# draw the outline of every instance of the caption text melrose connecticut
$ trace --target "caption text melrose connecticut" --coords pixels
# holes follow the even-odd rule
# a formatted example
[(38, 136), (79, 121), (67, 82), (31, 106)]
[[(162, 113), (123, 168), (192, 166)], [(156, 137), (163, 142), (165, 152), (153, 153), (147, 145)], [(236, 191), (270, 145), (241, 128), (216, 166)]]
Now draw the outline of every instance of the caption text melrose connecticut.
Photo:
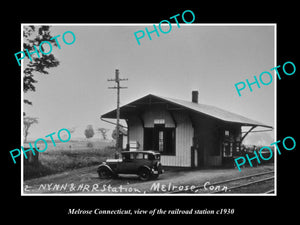
[(235, 213), (235, 209), (233, 208), (208, 209), (207, 208), (201, 209), (196, 208), (184, 209), (178, 209), (180, 208), (172, 209), (164, 209), (160, 208), (146, 209), (124, 209), (120, 208), (116, 209), (110, 209), (96, 208), (92, 210), (91, 209), (69, 208), (67, 214), (78, 215), (78, 214), (83, 215), (138, 215), (152, 215), (150, 216), (159, 215), (196, 215), (200, 214), (205, 215), (232, 215)]

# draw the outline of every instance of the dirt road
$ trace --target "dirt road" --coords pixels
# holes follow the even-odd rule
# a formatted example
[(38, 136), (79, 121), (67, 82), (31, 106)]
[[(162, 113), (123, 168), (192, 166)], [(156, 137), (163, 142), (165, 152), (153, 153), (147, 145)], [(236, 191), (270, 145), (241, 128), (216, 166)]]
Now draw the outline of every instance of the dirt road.
[(122, 175), (114, 179), (99, 179), (96, 171), (97, 166), (83, 168), (70, 171), (59, 174), (42, 177), (25, 181), (23, 186), (25, 195), (36, 194), (52, 194), (56, 195), (60, 194), (85, 195), (96, 195), (135, 194), (167, 194), (172, 191), (187, 188), (193, 188), (193, 186), (202, 185), (206, 184), (208, 192), (215, 190), (211, 184), (215, 182), (256, 173), (274, 170), (274, 164), (267, 164), (254, 168), (244, 168), (240, 173), (236, 168), (224, 169), (214, 169), (192, 170), (168, 170), (157, 179), (144, 182), (139, 180), (137, 176), (133, 175)]

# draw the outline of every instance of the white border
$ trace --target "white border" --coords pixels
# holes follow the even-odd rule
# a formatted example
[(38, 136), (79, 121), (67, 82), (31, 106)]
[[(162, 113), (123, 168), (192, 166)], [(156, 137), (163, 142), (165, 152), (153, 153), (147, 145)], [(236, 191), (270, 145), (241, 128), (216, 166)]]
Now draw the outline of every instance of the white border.
[[(277, 140), (277, 79), (273, 79), (275, 80), (274, 85), (274, 123), (274, 142), (278, 141)], [(277, 24), (274, 24), (274, 67), (278, 66), (277, 65)], [(277, 151), (275, 151), (275, 147), (274, 145), (274, 150), (275, 154), (274, 158), (275, 168), (275, 172), (274, 177), (275, 175), (274, 190), (274, 195), (272, 196), (277, 196)], [(276, 77), (275, 74), (275, 70), (274, 73), (274, 77)]]
[[(21, 60), (21, 96), (21, 146), (24, 146), (23, 129), (24, 129), (23, 124), (24, 124), (23, 121), (24, 103), (24, 87), (23, 76), (24, 78), (23, 69), (23, 60)], [(28, 194), (24, 194), (24, 169), (23, 171), (24, 163), (24, 158), (21, 153), (21, 156), (21, 192), (21, 196), (27, 195)], [(21, 23), (21, 45), (20, 50), (24, 49), (23, 48), (23, 26)]]
[[(134, 196), (174, 196), (172, 197), (181, 196), (245, 196), (277, 196), (277, 151), (273, 151), (276, 152), (274, 159), (275, 172), (274, 187), (274, 194), (253, 194), (249, 193), (239, 194), (214, 194), (210, 193), (200, 194), (168, 194), (164, 193), (146, 194), (107, 194), (93, 193), (95, 194), (85, 193), (86, 194), (78, 193), (28, 193), (24, 193), (24, 179), (23, 175), (24, 157), (21, 157), (21, 196)], [(21, 23), (21, 49), (23, 49), (23, 26), (30, 25), (39, 26), (43, 25), (56, 26), (153, 26), (153, 24), (158, 25), (158, 23), (105, 23), (101, 24), (97, 23), (93, 24), (79, 23)], [(180, 24), (180, 26), (274, 26), (274, 68), (277, 64), (277, 23), (192, 23), (190, 24)], [(277, 79), (274, 79), (274, 127), (274, 142), (278, 141), (277, 140)], [(23, 61), (21, 63), (21, 146), (23, 146), (23, 113), (24, 109), (23, 98)], [(177, 23), (171, 23), (172, 25)]]

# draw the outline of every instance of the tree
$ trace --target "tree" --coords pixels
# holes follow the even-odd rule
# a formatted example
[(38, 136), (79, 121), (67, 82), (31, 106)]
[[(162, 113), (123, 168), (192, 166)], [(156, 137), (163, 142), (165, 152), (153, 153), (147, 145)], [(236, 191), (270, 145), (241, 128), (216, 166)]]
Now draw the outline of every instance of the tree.
[(84, 132), (85, 135), (87, 139), (92, 138), (94, 135), (94, 130), (92, 125), (88, 125)]
[[(34, 117), (31, 117), (27, 116), (23, 118), (23, 129), (24, 143), (27, 142), (27, 138), (29, 133), (29, 129), (33, 124), (37, 124), (38, 122), (38, 118)], [(27, 156), (27, 160), (24, 156), (24, 163), (27, 164), (29, 163), (33, 165), (37, 165), (38, 163), (39, 153), (40, 152), (36, 151), (34, 156), (32, 152), (32, 151), (26, 153)]]
[[(88, 125), (84, 132), (85, 135), (87, 139), (92, 138), (94, 135), (94, 130), (92, 125)], [(88, 147), (93, 147), (93, 144), (89, 142), (87, 144)]]
[[(38, 72), (42, 74), (48, 74), (48, 69), (52, 67), (57, 67), (59, 64), (59, 62), (52, 53), (48, 55), (40, 54), (40, 58), (38, 58), (35, 53), (31, 55), (32, 61), (29, 61), (24, 67), (24, 78), (23, 76), (24, 87), (23, 91), (25, 93), (29, 91), (36, 91), (35, 84), (38, 81), (34, 77), (34, 72)], [(26, 52), (25, 49), (26, 49), (30, 52), (35, 52), (34, 46), (39, 46), (41, 42), (46, 41), (50, 42), (53, 46), (57, 46), (55, 39), (51, 40), (52, 37), (50, 33), (50, 26), (36, 26), (30, 25), (32, 26), (24, 26), (23, 37), (23, 51)], [(24, 99), (24, 103), (27, 104), (32, 105), (32, 102), (27, 99)], [(44, 50), (43, 44), (41, 49)], [(28, 55), (25, 56), (29, 59)]]
[(107, 140), (107, 132), (110, 130), (106, 128), (99, 128), (96, 130), (100, 133), (101, 133), (102, 136), (104, 140)]
[[(41, 56), (38, 58), (35, 53), (31, 55), (32, 61), (24, 62), (23, 79), (23, 90), (24, 94), (30, 91), (36, 92), (35, 84), (37, 81), (34, 77), (35, 73), (37, 72), (41, 74), (48, 74), (48, 68), (55, 67), (59, 65), (59, 61), (55, 58), (53, 54), (46, 55), (42, 54), (38, 54)], [(52, 46), (57, 46), (55, 39), (51, 40), (52, 36), (50, 34), (50, 26), (36, 26), (30, 25), (32, 26), (24, 26), (23, 33), (23, 52), (26, 52), (25, 48), (30, 52), (35, 52), (34, 46), (39, 47), (42, 42), (46, 41), (50, 42)], [(29, 133), (29, 129), (33, 124), (38, 123), (38, 119), (35, 117), (25, 117), (25, 112), (23, 112), (23, 117), (24, 129), (23, 127), (24, 142), (26, 142)], [(38, 151), (34, 158), (30, 150), (28, 162), (33, 163), (31, 162), (38, 163)], [(24, 98), (24, 104), (32, 105), (32, 102)], [(43, 51), (44, 49), (43, 44), (41, 47)], [(30, 58), (25, 54), (28, 59)]]
[(27, 137), (29, 133), (29, 129), (33, 124), (37, 124), (38, 122), (38, 118), (34, 117), (32, 117), (26, 116), (28, 117), (24, 117), (23, 120), (23, 124), (24, 124), (23, 128), (24, 142), (27, 142)]

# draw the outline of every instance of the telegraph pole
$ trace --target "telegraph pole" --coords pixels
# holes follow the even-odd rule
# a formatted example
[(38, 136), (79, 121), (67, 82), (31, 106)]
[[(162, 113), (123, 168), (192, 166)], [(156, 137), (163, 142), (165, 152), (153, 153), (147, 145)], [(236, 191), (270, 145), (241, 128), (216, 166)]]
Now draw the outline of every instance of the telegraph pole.
[(126, 81), (129, 79), (125, 78), (121, 79), (119, 76), (119, 71), (117, 68), (115, 71), (115, 79), (109, 79), (106, 81), (112, 81), (116, 82), (116, 86), (112, 87), (107, 87), (110, 89), (117, 89), (117, 116), (116, 133), (116, 150), (119, 154), (120, 152), (119, 134), (120, 132), (120, 89), (123, 89), (128, 87), (121, 87), (120, 85), (120, 81)]

